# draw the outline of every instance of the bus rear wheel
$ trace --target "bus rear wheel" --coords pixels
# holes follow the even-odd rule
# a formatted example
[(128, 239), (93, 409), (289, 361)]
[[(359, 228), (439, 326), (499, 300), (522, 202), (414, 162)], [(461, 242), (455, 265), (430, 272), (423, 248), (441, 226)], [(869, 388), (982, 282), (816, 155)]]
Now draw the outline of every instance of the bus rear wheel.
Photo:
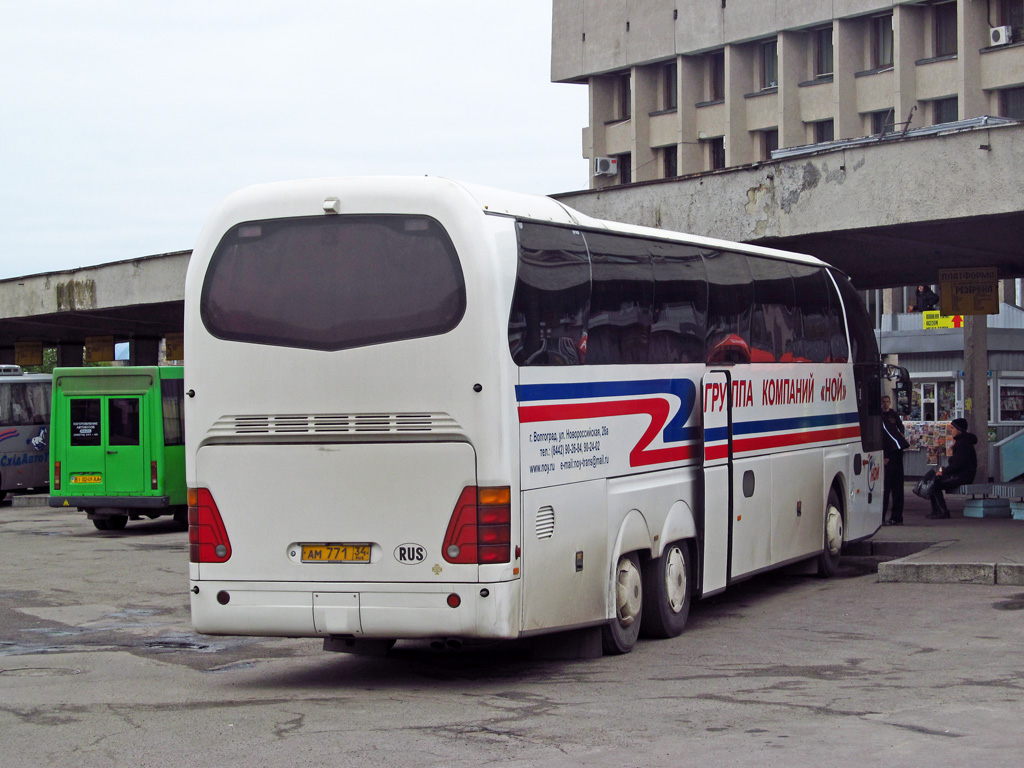
[(839, 495), (833, 486), (829, 493), (824, 516), (824, 535), (823, 548), (818, 560), (818, 576), (825, 578), (833, 577), (837, 572), (844, 539), (844, 523)]
[(128, 515), (117, 515), (107, 518), (107, 530), (121, 530), (125, 528), (129, 520)]
[(638, 557), (634, 552), (620, 556), (615, 571), (614, 589), (615, 617), (602, 628), (602, 646), (605, 653), (611, 655), (630, 653), (635, 645), (639, 635), (643, 608), (643, 580)]
[(692, 587), (692, 574), (689, 548), (684, 540), (668, 545), (661, 556), (643, 563), (643, 595), (644, 601), (641, 625), (641, 632), (645, 637), (668, 638), (679, 636), (685, 628), (691, 603)]

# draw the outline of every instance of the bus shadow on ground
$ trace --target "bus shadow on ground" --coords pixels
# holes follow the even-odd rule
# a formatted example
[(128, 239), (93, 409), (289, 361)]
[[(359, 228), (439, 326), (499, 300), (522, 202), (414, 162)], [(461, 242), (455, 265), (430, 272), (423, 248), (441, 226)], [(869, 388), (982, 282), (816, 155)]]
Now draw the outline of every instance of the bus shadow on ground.
[[(557, 650), (551, 655), (542, 647), (548, 642), (557, 645), (559, 638), (556, 634), (526, 640), (485, 642), (431, 641), (400, 641), (389, 651), (374, 656), (323, 652), (323, 663), (310, 667), (261, 675), (258, 680), (235, 683), (255, 689), (300, 688), (305, 690), (400, 689), (428, 680), (444, 683), (550, 680), (561, 675), (571, 679), (604, 675), (608, 663), (619, 663), (616, 656), (565, 656)], [(775, 571), (759, 575), (731, 586), (728, 591), (693, 604), (686, 629), (680, 637), (664, 640), (641, 640), (633, 654), (662, 650), (677, 652), (675, 644), (694, 642), (699, 635), (724, 621), (742, 620), (745, 613), (773, 595), (799, 588), (799, 584), (828, 583), (815, 577)], [(869, 577), (877, 571), (877, 563), (889, 558), (843, 557), (835, 579)], [(235, 665), (222, 669), (209, 669), (209, 673), (230, 672)]]

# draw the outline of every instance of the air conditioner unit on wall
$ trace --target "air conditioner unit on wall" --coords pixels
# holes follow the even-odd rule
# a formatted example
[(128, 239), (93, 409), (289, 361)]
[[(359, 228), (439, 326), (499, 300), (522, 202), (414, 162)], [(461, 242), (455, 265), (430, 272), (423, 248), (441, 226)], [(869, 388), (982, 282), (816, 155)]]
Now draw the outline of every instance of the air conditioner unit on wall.
[(617, 174), (617, 158), (611, 157), (595, 157), (594, 162), (594, 176), (600, 176), (605, 175), (612, 176)]
[(1006, 25), (990, 28), (990, 45), (993, 46), (1005, 45), (1013, 41), (1013, 26)]

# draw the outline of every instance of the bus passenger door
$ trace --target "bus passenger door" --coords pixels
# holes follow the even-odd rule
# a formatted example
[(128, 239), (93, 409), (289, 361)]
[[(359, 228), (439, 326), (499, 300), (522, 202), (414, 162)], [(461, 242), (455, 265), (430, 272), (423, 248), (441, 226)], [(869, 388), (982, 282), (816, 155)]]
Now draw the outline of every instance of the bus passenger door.
[(703, 415), (704, 509), (702, 594), (707, 595), (723, 590), (727, 585), (729, 576), (731, 512), (731, 469), (732, 455), (730, 375), (726, 370), (705, 373), (702, 383)]
[(147, 469), (145, 460), (140, 397), (112, 397), (104, 397), (108, 417), (107, 421), (105, 474), (106, 492), (113, 495), (142, 493), (146, 491)]

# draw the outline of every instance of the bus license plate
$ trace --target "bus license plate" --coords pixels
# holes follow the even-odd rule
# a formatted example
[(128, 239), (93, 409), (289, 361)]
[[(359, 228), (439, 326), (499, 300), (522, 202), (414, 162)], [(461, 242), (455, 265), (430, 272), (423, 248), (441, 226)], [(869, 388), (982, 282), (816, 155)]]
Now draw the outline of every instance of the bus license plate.
[(326, 544), (302, 544), (302, 562), (347, 563), (370, 563), (370, 544)]
[(103, 482), (100, 474), (91, 474), (89, 475), (75, 475), (71, 477), (71, 484), (97, 484)]

